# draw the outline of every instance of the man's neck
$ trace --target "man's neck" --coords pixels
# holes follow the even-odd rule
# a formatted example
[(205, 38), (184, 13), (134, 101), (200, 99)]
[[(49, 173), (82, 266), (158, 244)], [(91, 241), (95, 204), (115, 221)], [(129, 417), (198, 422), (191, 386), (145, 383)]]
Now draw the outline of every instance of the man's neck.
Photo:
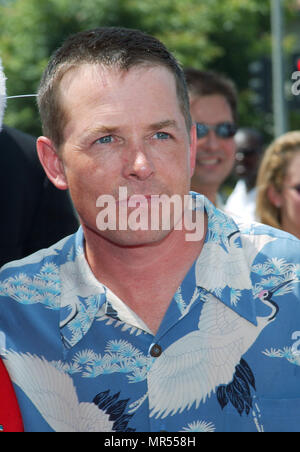
[(180, 256), (188, 256), (196, 250), (201, 250), (203, 242), (203, 234), (200, 241), (187, 241), (186, 237), (188, 233), (185, 229), (179, 230), (172, 230), (166, 237), (159, 241), (147, 244), (135, 246), (121, 246), (110, 241), (98, 234), (83, 225), (85, 240), (85, 247), (87, 260), (94, 273), (99, 276), (99, 281), (106, 273), (109, 275), (117, 275), (121, 272), (126, 272), (128, 277), (132, 276), (134, 280), (139, 273), (150, 272), (156, 272), (158, 267), (170, 266), (170, 259)]
[(202, 249), (205, 236), (199, 241), (187, 241), (184, 230), (173, 230), (162, 240), (153, 244), (126, 247), (115, 244), (83, 226), (86, 242), (86, 257), (92, 271), (97, 279), (116, 294), (120, 298), (137, 314), (142, 318), (152, 331), (156, 331), (166, 311), (173, 296), (193, 263), (199, 255)]

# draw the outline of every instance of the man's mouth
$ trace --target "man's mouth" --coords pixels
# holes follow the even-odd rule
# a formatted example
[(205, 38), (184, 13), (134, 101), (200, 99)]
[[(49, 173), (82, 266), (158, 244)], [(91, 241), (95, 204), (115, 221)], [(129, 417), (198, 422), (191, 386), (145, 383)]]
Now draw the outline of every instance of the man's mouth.
[(198, 159), (197, 162), (199, 165), (204, 166), (214, 166), (219, 164), (220, 163), (220, 159), (218, 158), (212, 158), (208, 159)]

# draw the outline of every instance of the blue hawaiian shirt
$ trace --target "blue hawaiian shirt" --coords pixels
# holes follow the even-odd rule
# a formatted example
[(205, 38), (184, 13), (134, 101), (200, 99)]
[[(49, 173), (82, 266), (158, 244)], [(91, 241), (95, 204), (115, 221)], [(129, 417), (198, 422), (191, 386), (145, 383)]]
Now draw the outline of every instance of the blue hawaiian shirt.
[(293, 236), (257, 223), (248, 225), (238, 224), (200, 195), (192, 194), (202, 201), (208, 217), (208, 229), (203, 249), (175, 294), (157, 333), (153, 335), (144, 322), (114, 294), (94, 277), (85, 259), (83, 229), (46, 250), (42, 250), (22, 260), (13, 262), (2, 268), (0, 274), (0, 340), (1, 354), (15, 387), (26, 431), (45, 432), (49, 431), (160, 432), (257, 432), (300, 431), (300, 241)]

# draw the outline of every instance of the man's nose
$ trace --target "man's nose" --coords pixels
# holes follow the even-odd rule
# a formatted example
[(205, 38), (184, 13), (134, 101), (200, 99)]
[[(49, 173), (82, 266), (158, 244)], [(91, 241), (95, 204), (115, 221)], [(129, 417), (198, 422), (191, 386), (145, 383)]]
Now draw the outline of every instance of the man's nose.
[(136, 147), (130, 150), (127, 154), (126, 159), (124, 166), (124, 176), (127, 178), (131, 178), (139, 180), (145, 180), (149, 178), (154, 172), (154, 166), (152, 160), (149, 155), (149, 152), (141, 147)]
[(201, 146), (201, 143), (205, 148), (205, 150), (213, 151), (217, 151), (218, 150), (220, 146), (219, 143), (219, 139), (216, 134), (214, 130), (209, 130), (207, 135), (202, 140), (201, 138), (198, 142), (198, 145)]

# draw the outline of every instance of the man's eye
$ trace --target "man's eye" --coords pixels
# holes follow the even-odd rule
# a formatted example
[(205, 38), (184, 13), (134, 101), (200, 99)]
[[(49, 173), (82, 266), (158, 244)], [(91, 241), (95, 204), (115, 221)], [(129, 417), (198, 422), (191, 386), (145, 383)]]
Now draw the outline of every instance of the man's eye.
[(107, 135), (107, 136), (102, 137), (97, 140), (98, 143), (103, 144), (108, 144), (113, 142), (113, 137), (111, 135)]
[(153, 136), (157, 138), (156, 139), (162, 140), (166, 140), (170, 138), (170, 135), (168, 133), (162, 132), (158, 132)]

